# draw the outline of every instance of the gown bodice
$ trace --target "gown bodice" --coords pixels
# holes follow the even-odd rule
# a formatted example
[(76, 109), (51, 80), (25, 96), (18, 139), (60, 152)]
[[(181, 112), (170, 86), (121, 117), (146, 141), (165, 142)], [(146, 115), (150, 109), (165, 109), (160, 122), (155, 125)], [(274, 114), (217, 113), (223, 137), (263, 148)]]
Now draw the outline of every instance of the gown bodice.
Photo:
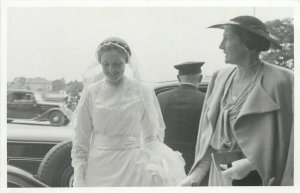
[(91, 143), (98, 148), (105, 148), (109, 149), (122, 148), (137, 146), (140, 144), (141, 124), (145, 112), (139, 94), (138, 88), (132, 85), (136, 84), (128, 79), (124, 79), (120, 85), (116, 86), (112, 85), (105, 81), (100, 82), (96, 87), (91, 94), (91, 103), (92, 101), (91, 111), (93, 128), (92, 141)]

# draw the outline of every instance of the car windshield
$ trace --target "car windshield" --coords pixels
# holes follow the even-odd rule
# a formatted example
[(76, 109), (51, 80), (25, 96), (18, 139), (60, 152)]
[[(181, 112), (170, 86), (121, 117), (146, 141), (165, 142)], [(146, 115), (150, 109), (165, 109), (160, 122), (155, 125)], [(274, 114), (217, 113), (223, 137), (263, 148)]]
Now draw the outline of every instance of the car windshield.
[(40, 93), (34, 93), (34, 98), (35, 96), (36, 101), (43, 101), (43, 99)]

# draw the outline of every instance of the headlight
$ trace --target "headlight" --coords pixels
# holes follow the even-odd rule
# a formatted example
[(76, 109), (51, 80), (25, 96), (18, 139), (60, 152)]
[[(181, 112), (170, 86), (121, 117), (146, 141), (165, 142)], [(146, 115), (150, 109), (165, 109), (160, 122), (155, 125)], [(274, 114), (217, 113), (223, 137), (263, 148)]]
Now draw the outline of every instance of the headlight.
[(64, 110), (68, 108), (67, 107), (66, 104), (62, 104), (61, 103), (60, 108)]

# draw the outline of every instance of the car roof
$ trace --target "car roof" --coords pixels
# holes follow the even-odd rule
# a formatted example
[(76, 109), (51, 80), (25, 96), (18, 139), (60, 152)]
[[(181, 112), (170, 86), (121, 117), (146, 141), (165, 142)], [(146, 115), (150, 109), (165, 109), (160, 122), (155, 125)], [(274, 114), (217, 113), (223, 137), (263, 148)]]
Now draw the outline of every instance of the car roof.
[[(178, 86), (179, 84), (178, 80), (169, 80), (171, 81), (156, 82), (150, 83), (153, 85), (154, 89), (158, 89), (163, 87)], [(210, 83), (209, 82), (210, 79), (206, 80), (201, 81), (200, 86), (200, 87), (202, 86), (206, 86)]]
[(38, 142), (53, 143), (55, 144), (62, 141), (69, 139), (71, 139), (73, 134), (73, 126), (72, 128), (71, 123), (68, 127), (69, 128), (53, 127), (45, 125), (44, 126), (40, 125), (36, 129), (35, 127), (24, 129), (21, 124), (15, 124), (14, 127), (7, 129), (7, 138), (8, 142), (14, 143), (27, 142), (31, 142), (33, 143)]
[(6, 92), (9, 93), (13, 92), (26, 93), (34, 93), (32, 91), (23, 89), (10, 89)]

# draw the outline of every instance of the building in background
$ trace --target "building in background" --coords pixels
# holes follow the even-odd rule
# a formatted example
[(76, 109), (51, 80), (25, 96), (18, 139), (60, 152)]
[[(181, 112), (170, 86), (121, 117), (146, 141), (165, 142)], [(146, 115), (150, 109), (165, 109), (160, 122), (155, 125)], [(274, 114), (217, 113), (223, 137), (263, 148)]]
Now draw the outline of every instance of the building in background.
[(52, 91), (52, 82), (40, 77), (34, 78), (16, 77), (12, 82), (8, 82), (7, 87), (9, 89), (22, 89), (29, 90), (35, 92), (41, 93), (41, 95), (45, 101), (48, 92)]
[(52, 89), (52, 83), (44, 78), (36, 77), (38, 78), (30, 78), (20, 77), (16, 77), (12, 82), (8, 82), (7, 87), (8, 85), (8, 89), (21, 89), (30, 90), (36, 92), (44, 92), (51, 91)]
[(30, 90), (36, 92), (48, 92), (52, 90), (52, 85), (51, 81), (49, 81), (44, 78), (36, 77), (38, 78), (27, 78), (26, 84), (29, 89)]

